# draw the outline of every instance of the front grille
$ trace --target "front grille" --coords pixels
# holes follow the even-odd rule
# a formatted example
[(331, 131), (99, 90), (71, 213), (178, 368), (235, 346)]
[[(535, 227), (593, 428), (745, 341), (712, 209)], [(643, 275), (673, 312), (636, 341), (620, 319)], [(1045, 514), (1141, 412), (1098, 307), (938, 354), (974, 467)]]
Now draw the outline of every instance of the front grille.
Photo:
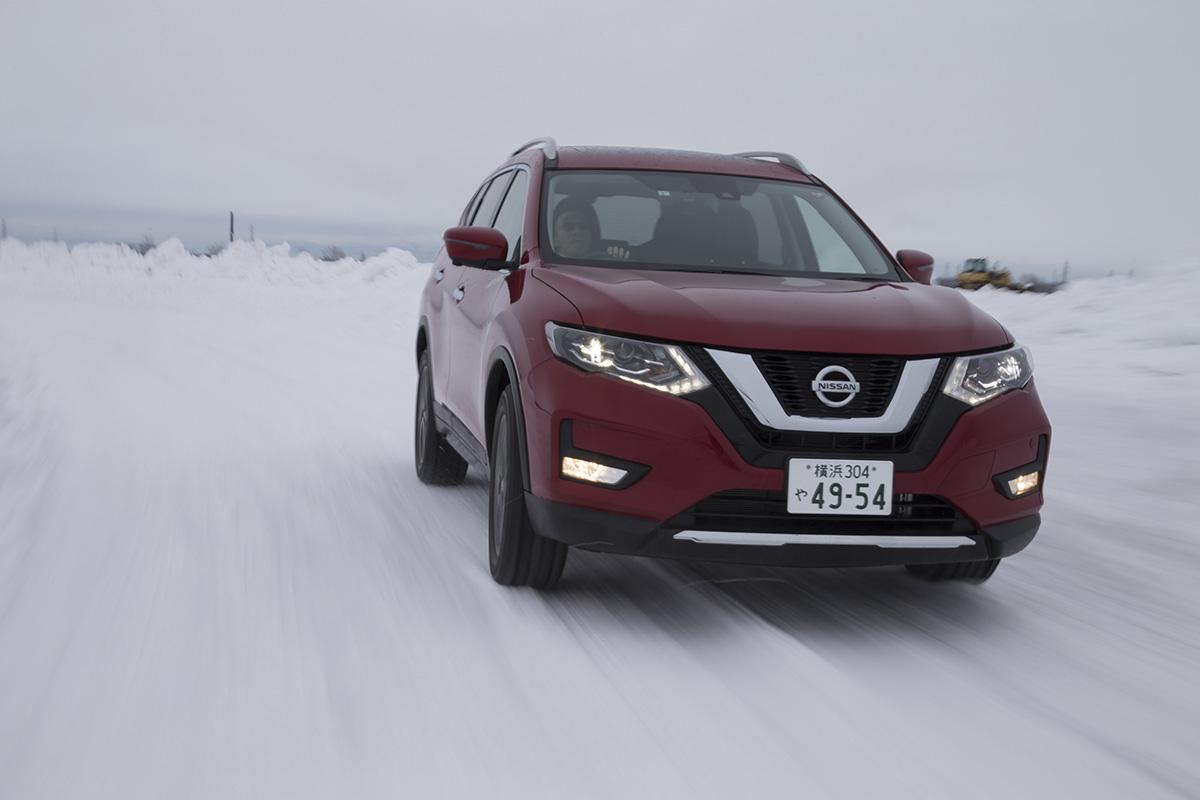
[(732, 383), (703, 347), (687, 347), (687, 354), (702, 370), (725, 401), (729, 404), (758, 443), (772, 450), (785, 450), (793, 453), (880, 454), (904, 453), (912, 449), (918, 433), (939, 394), (951, 361), (945, 358), (941, 359), (928, 389), (915, 410), (908, 426), (902, 431), (891, 434), (783, 430), (766, 427), (759, 422)]
[[(753, 359), (786, 413), (792, 416), (839, 418), (865, 418), (882, 416), (889, 405), (905, 363), (903, 358), (847, 355), (833, 355), (786, 352), (758, 352), (753, 355)], [(860, 391), (844, 406), (832, 407), (822, 402), (811, 387), (820, 372), (830, 366), (837, 366), (849, 371), (860, 384)], [(831, 380), (842, 380), (841, 374), (830, 375)], [(830, 395), (835, 400), (841, 400), (841, 395)]]
[(787, 513), (786, 495), (783, 491), (731, 490), (712, 495), (667, 522), (665, 526), (682, 530), (717, 531), (744, 531), (774, 533), (792, 533), (930, 535), (966, 533), (974, 529), (971, 523), (951, 504), (937, 496), (901, 493), (894, 495), (891, 515), (885, 516), (820, 515), (797, 515)]

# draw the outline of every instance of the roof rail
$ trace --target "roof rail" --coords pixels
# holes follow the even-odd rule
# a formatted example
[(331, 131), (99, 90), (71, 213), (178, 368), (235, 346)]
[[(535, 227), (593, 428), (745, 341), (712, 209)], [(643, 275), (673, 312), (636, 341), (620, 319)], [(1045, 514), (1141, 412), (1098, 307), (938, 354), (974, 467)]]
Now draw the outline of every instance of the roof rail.
[(519, 147), (510, 154), (510, 157), (515, 156), (527, 150), (537, 146), (544, 152), (546, 160), (552, 162), (557, 159), (557, 145), (555, 139), (550, 137), (544, 137), (531, 140)]
[(732, 154), (736, 157), (755, 158), (772, 158), (782, 165), (789, 167), (798, 171), (805, 175), (811, 175), (811, 172), (794, 156), (786, 153), (770, 151), (751, 151)]

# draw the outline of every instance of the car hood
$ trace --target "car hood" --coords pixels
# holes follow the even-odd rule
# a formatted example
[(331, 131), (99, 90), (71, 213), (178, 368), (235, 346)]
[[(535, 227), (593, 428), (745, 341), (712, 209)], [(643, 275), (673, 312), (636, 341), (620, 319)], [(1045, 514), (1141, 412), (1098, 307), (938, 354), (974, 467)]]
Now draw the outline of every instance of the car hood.
[(686, 342), (736, 349), (764, 349), (856, 354), (929, 355), (987, 349), (1011, 344), (1011, 338), (1002, 326), (953, 289), (913, 283), (880, 282), (757, 275), (738, 275), (642, 269), (618, 269), (570, 265), (541, 267), (533, 274), (576, 306), (588, 327), (671, 341)]

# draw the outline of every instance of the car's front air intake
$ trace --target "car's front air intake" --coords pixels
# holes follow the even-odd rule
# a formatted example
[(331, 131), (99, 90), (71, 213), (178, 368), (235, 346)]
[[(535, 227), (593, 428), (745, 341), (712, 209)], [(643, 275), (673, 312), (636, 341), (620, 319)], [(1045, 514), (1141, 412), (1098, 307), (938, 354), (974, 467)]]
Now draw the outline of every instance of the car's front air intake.
[[(893, 357), (761, 351), (753, 354), (753, 359), (786, 413), (793, 416), (839, 418), (879, 417), (885, 412), (893, 395), (905, 362), (903, 358)], [(860, 387), (843, 405), (830, 405), (822, 401), (814, 391), (813, 383), (824, 377), (836, 381), (853, 379)], [(826, 396), (834, 403), (844, 402), (845, 394), (829, 391)]]
[(874, 517), (827, 515), (813, 516), (790, 514), (787, 510), (787, 499), (783, 491), (729, 490), (712, 495), (664, 524), (682, 529), (727, 531), (738, 530), (778, 533), (888, 534), (905, 535), (944, 535), (968, 532), (974, 527), (948, 502), (937, 496), (899, 493), (894, 496), (891, 515)]

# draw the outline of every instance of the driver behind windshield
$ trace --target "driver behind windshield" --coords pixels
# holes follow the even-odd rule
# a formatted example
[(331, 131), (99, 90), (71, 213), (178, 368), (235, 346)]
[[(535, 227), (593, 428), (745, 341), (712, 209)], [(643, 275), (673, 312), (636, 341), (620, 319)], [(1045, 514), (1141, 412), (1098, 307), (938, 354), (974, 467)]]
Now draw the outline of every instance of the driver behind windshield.
[(574, 198), (564, 198), (556, 207), (553, 214), (552, 239), (554, 250), (565, 257), (572, 258), (603, 257), (625, 259), (629, 258), (629, 252), (626, 248), (615, 245), (605, 245), (601, 239), (599, 221), (593, 205), (589, 202)]

